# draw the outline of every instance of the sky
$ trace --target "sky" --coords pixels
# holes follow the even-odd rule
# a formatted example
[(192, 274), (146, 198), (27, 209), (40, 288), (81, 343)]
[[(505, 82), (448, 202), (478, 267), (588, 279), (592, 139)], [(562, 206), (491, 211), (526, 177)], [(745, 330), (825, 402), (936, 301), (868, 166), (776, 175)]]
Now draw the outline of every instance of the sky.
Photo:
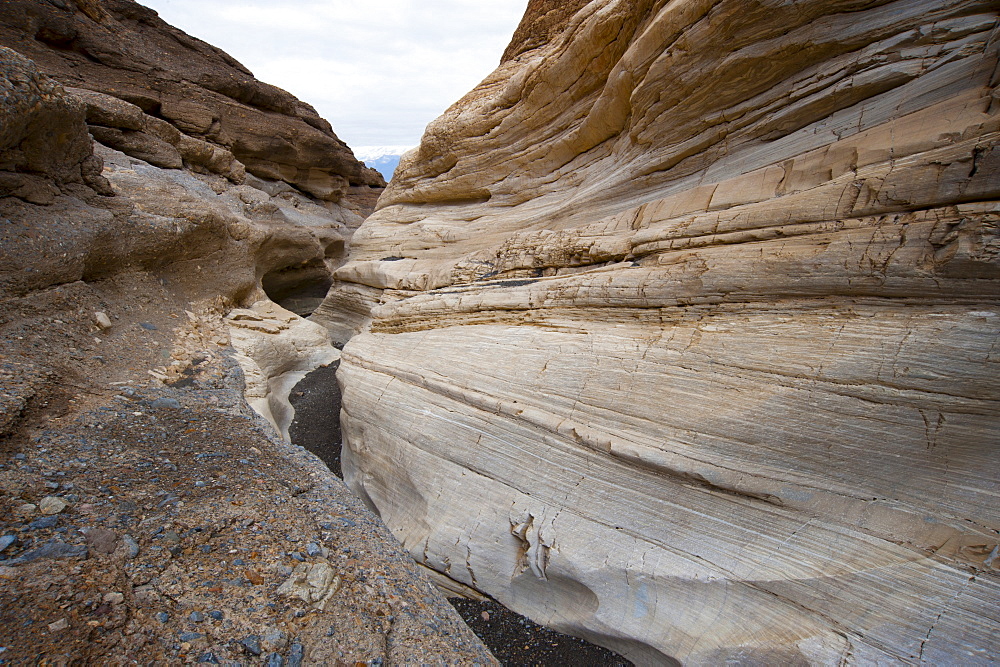
[(163, 20), (229, 53), (263, 81), (282, 88), (314, 106), (332, 125), (338, 136), (354, 149), (375, 146), (417, 146), (425, 126), (495, 69), (528, 3), (522, 0), (138, 0), (157, 11)]

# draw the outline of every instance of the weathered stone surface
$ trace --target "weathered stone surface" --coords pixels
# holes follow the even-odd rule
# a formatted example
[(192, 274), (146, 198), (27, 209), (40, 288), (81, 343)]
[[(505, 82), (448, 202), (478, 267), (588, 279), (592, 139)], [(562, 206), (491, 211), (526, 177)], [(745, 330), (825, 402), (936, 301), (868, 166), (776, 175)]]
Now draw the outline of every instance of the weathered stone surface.
[(420, 148), (406, 155), (372, 217), (354, 234), (350, 261), (335, 276), (354, 289), (337, 293), (321, 311), (342, 335), (364, 330), (345, 346), (341, 363), (345, 478), (374, 506), (417, 560), (557, 629), (584, 636), (642, 663), (987, 663), (1000, 653), (999, 449), (1000, 181), (996, 6), (987, 2), (676, 2), (599, 0), (587, 3), (534, 2), (500, 69), (428, 127)]
[[(238, 162), (213, 143), (211, 153), (165, 121), (101, 97), (89, 104), (54, 83), (29, 60), (0, 47), (0, 437), (0, 552), (0, 624), (4, 629), (1, 661), (12, 663), (123, 663), (139, 655), (155, 663), (209, 662), (235, 664), (247, 658), (235, 639), (279, 624), (291, 640), (287, 664), (497, 664), (373, 515), (313, 456), (284, 442), (246, 407), (223, 316), (235, 307), (261, 301), (274, 281), (288, 292), (303, 265), (326, 280), (343, 259), (347, 233), (360, 222), (356, 214), (334, 202), (319, 202), (287, 185), (268, 192), (214, 174), (214, 160)], [(277, 326), (291, 331), (263, 357), (278, 374), (302, 359), (336, 355), (324, 329), (275, 307)], [(85, 118), (89, 112), (91, 127), (147, 137), (184, 151), (184, 168), (161, 168), (91, 140)], [(334, 580), (313, 566), (301, 583), (312, 607), (276, 592), (294, 565), (325, 555), (337, 560)], [(45, 24), (36, 35), (50, 43), (68, 47), (79, 34), (70, 22)], [(31, 4), (2, 2), (0, 21), (32, 19)], [(99, 0), (76, 0), (76, 6), (95, 22), (110, 17)], [(51, 5), (72, 13), (72, 2), (52, 0)], [(306, 555), (291, 552), (288, 543), (302, 541)]]
[[(318, 116), (314, 109), (281, 89), (256, 80), (249, 71), (225, 53), (163, 22), (154, 11), (129, 0), (100, 0), (54, 3), (41, 0), (4, 0), (0, 5), (0, 43), (35, 61), (41, 69), (64, 85), (91, 90), (133, 104), (147, 114), (169, 122), (179, 132), (224, 148), (258, 177), (283, 180), (320, 199), (338, 201), (350, 184), (377, 187), (385, 186), (381, 176), (355, 159), (349, 148), (337, 138), (328, 122)], [(97, 97), (89, 99), (88, 119), (99, 125), (134, 131), (143, 130), (124, 117), (124, 110), (110, 107)], [(111, 147), (130, 153), (119, 136)]]

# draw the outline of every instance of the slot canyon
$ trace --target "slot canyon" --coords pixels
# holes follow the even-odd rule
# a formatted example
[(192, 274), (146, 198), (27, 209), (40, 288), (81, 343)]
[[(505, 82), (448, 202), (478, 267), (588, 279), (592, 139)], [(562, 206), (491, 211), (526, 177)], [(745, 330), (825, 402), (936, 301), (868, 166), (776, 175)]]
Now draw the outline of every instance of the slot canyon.
[[(990, 0), (531, 0), (496, 70), (431, 123), (388, 181), (362, 163), (311, 105), (261, 80), (223, 51), (172, 27), (134, 0), (0, 0), (0, 664), (499, 664), (445, 598), (487, 598), (551, 630), (577, 637), (639, 665), (994, 664), (1000, 656), (1000, 18)], [(321, 458), (299, 446), (302, 437), (322, 442)]]

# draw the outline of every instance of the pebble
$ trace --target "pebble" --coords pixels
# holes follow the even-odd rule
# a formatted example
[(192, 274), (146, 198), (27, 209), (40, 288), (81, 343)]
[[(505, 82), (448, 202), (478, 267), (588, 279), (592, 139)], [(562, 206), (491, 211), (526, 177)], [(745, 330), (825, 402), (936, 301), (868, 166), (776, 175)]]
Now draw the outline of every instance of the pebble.
[(119, 592), (108, 592), (103, 595), (102, 599), (103, 601), (113, 605), (119, 604), (124, 601), (124, 595)]
[(301, 667), (304, 659), (304, 648), (302, 644), (295, 642), (291, 646), (286, 663), (286, 667)]
[(152, 401), (151, 406), (154, 409), (179, 409), (182, 407), (180, 403), (177, 399), (166, 397), (161, 397)]
[(14, 544), (17, 540), (14, 535), (7, 535), (0, 538), (0, 552), (2, 552), (9, 547)]
[(136, 540), (130, 535), (125, 534), (123, 538), (123, 541), (126, 547), (128, 556), (130, 558), (136, 558), (140, 552), (139, 546)]
[(223, 611), (213, 610), (208, 613), (209, 617), (215, 620), (222, 620), (224, 617)]
[(322, 550), (318, 544), (314, 543), (309, 543), (307, 546), (307, 553), (310, 557), (314, 557), (318, 556), (322, 554)]
[(21, 453), (18, 453), (13, 456), (14, 460), (23, 461), (27, 458), (25, 454)]
[(179, 637), (182, 642), (191, 642), (202, 638), (204, 635), (200, 633), (194, 632), (184, 632), (180, 633)]
[(39, 511), (45, 515), (53, 515), (62, 512), (69, 504), (61, 498), (54, 496), (46, 496), (39, 502)]
[(30, 563), (40, 559), (57, 558), (66, 558), (79, 556), (86, 557), (88, 553), (87, 547), (80, 545), (70, 545), (62, 542), (54, 541), (45, 544), (38, 548), (23, 554), (17, 558), (6, 561), (5, 565), (20, 565)]
[(138, 325), (145, 330), (154, 331), (159, 330), (154, 324), (147, 322), (142, 322)]
[(248, 652), (255, 656), (259, 656), (262, 652), (260, 644), (260, 637), (257, 635), (250, 635), (239, 642)]
[(58, 516), (45, 516), (34, 520), (28, 524), (28, 529), (35, 530), (55, 527), (58, 522)]
[(298, 552), (294, 552), (290, 554), (292, 558), (300, 562), (305, 562), (306, 558), (300, 553)]
[(200, 664), (220, 664), (218, 658), (211, 652), (205, 652), (199, 656), (197, 662)]
[(245, 565), (245, 560), (244, 562), (242, 558), (237, 558), (233, 560), (233, 565), (237, 566), (241, 566)]
[(192, 611), (189, 617), (190, 621), (197, 623), (204, 621), (204, 616), (201, 612), (197, 611)]
[(57, 632), (65, 629), (69, 627), (69, 623), (67, 619), (64, 618), (49, 624), (47, 626), (50, 632)]
[(169, 619), (169, 613), (160, 611), (156, 615), (157, 620), (163, 623), (167, 623)]
[(268, 657), (266, 663), (267, 667), (283, 667), (285, 663), (284, 658), (278, 653), (271, 653)]

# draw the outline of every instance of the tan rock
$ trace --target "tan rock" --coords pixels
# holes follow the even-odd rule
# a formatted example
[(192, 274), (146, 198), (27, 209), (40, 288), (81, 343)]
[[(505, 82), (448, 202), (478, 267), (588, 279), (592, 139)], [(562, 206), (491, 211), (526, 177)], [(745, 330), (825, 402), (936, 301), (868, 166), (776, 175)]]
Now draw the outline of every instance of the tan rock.
[(301, 563), (296, 566), (291, 576), (277, 588), (277, 594), (287, 597), (296, 597), (311, 605), (320, 611), (324, 611), (329, 602), (336, 594), (340, 588), (341, 580), (335, 571), (326, 560), (314, 563)]
[(998, 509), (1000, 414), (996, 348), (1000, 342), (1000, 161), (997, 156), (995, 8), (982, 2), (859, 4), (819, 0), (794, 5), (600, 0), (586, 3), (533, 2), (501, 66), (428, 128), (420, 147), (405, 156), (377, 211), (353, 236), (350, 262), (335, 273), (343, 285), (316, 314), (350, 339), (340, 366), (345, 480), (373, 505), (416, 560), (550, 626), (613, 648), (639, 664), (952, 662), (985, 662), (1000, 652)]
[(40, 502), (38, 506), (39, 512), (44, 515), (52, 515), (60, 513), (68, 507), (68, 503), (61, 498), (54, 496), (45, 496)]

